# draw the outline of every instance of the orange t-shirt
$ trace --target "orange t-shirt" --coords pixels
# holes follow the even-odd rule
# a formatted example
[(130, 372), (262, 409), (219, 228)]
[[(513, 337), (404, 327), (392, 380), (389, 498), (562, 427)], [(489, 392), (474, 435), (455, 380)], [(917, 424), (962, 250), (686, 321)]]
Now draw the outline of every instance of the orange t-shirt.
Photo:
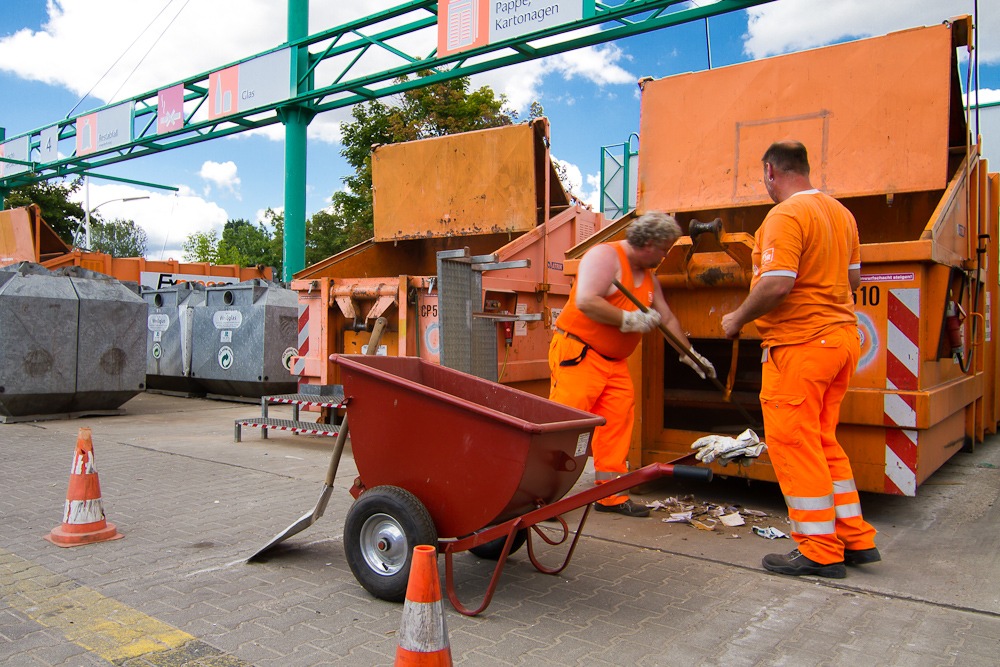
[(834, 198), (815, 190), (807, 190), (796, 194), (772, 208), (755, 234), (756, 243), (752, 256), (754, 275), (751, 284), (751, 290), (763, 276), (787, 276), (796, 279), (793, 288), (781, 304), (755, 321), (757, 328), (763, 339), (762, 347), (801, 343), (814, 339), (836, 328), (857, 323), (848, 273), (849, 269), (860, 269), (860, 244), (856, 222), (850, 211)]
[[(622, 333), (617, 326), (600, 323), (591, 319), (576, 307), (576, 281), (574, 283), (565, 306), (555, 323), (559, 329), (572, 334), (584, 341), (603, 356), (615, 359), (623, 359), (629, 356), (642, 339), (642, 333)], [(610, 243), (617, 251), (621, 268), (621, 284), (627, 288), (634, 285), (634, 277), (622, 242)], [(653, 273), (646, 270), (641, 285), (630, 291), (649, 308), (653, 302)], [(638, 309), (622, 292), (615, 290), (612, 294), (604, 297), (611, 305), (624, 310), (633, 311)]]

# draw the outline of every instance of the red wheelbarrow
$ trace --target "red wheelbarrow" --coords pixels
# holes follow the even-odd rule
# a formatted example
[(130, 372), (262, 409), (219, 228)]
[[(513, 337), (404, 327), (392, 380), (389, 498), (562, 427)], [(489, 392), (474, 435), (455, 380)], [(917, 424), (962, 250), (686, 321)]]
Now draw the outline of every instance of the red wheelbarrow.
[[(435, 546), (445, 557), (447, 594), (455, 609), (466, 615), (476, 615), (489, 606), (507, 557), (527, 542), (530, 562), (542, 573), (557, 574), (568, 565), (594, 501), (666, 475), (709, 481), (713, 473), (707, 468), (655, 463), (596, 487), (565, 497), (585, 469), (593, 432), (605, 419), (521, 391), (410, 357), (334, 355), (330, 358), (340, 366), (350, 424), (352, 448), (359, 475), (350, 491), (356, 500), (345, 517), (344, 542), (348, 564), (361, 585), (380, 600), (404, 600), (413, 546), (424, 544)], [(497, 563), (483, 600), (476, 608), (467, 608), (456, 598), (451, 557), (465, 550)], [(530, 533), (554, 546), (564, 543), (572, 533), (561, 515), (584, 506), (585, 510), (561, 566), (550, 568), (537, 561)], [(563, 534), (555, 540), (535, 524), (557, 518)]]

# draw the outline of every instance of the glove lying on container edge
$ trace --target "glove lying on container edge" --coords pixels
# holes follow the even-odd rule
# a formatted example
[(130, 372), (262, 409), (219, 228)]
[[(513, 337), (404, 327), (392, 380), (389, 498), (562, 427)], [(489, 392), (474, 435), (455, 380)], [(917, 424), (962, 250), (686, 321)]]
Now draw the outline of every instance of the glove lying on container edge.
[(692, 443), (691, 448), (699, 450), (695, 456), (696, 460), (706, 463), (711, 463), (718, 458), (720, 465), (724, 466), (730, 461), (737, 458), (743, 458), (745, 464), (749, 465), (748, 459), (758, 457), (766, 448), (765, 443), (761, 442), (755, 432), (751, 429), (747, 429), (735, 438), (718, 435), (703, 436)]

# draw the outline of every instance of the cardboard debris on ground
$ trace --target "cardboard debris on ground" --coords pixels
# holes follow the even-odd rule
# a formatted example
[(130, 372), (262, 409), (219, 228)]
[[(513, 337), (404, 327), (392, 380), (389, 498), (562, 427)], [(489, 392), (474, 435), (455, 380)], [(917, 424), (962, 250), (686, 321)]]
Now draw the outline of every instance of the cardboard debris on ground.
[[(679, 497), (669, 497), (662, 500), (655, 500), (645, 505), (655, 512), (667, 513), (668, 517), (661, 520), (665, 523), (685, 523), (700, 530), (713, 531), (719, 523), (728, 528), (733, 528), (750, 524), (761, 524), (770, 516), (764, 511), (744, 508), (738, 505), (718, 505), (708, 502), (698, 502), (692, 494)], [(730, 538), (738, 538), (738, 535), (732, 534)]]

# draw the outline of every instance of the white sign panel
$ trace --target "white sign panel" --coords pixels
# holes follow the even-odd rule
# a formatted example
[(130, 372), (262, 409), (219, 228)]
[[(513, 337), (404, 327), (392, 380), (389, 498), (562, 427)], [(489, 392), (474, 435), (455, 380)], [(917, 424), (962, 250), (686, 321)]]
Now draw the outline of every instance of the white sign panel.
[(291, 49), (282, 49), (210, 74), (209, 79), (209, 119), (215, 119), (265, 106), (289, 99), (291, 86), (290, 79)]
[(593, 0), (441, 0), (438, 4), (438, 55), (447, 55), (490, 44), (527, 35), (576, 21), (593, 13), (595, 4)]
[(490, 43), (517, 37), (541, 30), (581, 19), (583, 15), (583, 0), (494, 0), (490, 5)]
[(167, 273), (157, 272), (140, 272), (140, 287), (154, 289), (169, 288), (181, 283), (188, 282), (209, 286), (232, 284), (238, 283), (239, 279), (235, 277), (217, 276), (211, 276), (199, 274)]
[(40, 131), (39, 162), (43, 164), (51, 163), (58, 160), (58, 145), (59, 127), (58, 125), (45, 128)]
[[(30, 148), (29, 136), (25, 136), (10, 140), (0, 145), (0, 157), (24, 161), (28, 161)], [(5, 176), (10, 176), (29, 171), (29, 166), (6, 162), (0, 162), (0, 175)]]
[(76, 156), (82, 156), (99, 151), (126, 145), (132, 141), (133, 107), (132, 101), (77, 118), (76, 123)]

